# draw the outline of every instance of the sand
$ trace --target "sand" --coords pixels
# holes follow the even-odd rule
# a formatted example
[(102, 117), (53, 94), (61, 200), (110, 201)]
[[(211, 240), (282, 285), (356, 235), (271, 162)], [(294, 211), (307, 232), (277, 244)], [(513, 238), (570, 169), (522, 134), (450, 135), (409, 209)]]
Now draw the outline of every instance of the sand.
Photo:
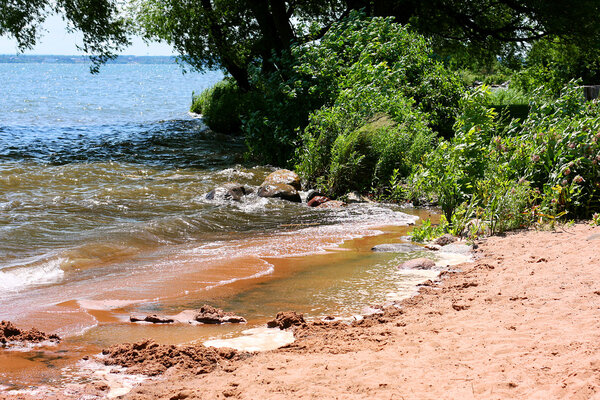
[(198, 376), (182, 371), (167, 371), (164, 382), (141, 385), (125, 397), (131, 399), (164, 398), (210, 399), (229, 398), (252, 399), (488, 399), (539, 399), (558, 398), (581, 399), (600, 398), (600, 232), (600, 228), (580, 225), (552, 232), (530, 231), (485, 239), (479, 245), (477, 262), (460, 266), (464, 272), (445, 275), (439, 287), (423, 287), (420, 295), (403, 302), (401, 310), (394, 308), (354, 326), (318, 324), (296, 330), (298, 340), (287, 348), (260, 354), (242, 361), (234, 362), (209, 374)]
[(241, 357), (231, 357), (224, 362), (217, 360), (208, 373), (199, 374), (192, 368), (170, 368), (159, 379), (142, 383), (123, 397), (127, 399), (417, 399), (600, 399), (600, 228), (579, 224), (556, 231), (529, 231), (488, 238), (479, 242), (475, 262), (460, 265), (461, 272), (444, 274), (439, 283), (422, 287), (418, 295), (375, 315), (353, 324), (318, 322), (295, 327), (296, 342), (282, 349)]

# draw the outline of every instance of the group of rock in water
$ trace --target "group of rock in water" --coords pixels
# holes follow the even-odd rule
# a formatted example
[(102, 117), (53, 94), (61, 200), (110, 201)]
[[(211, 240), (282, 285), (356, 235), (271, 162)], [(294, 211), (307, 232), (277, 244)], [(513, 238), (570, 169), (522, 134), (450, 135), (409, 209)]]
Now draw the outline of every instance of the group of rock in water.
[[(299, 176), (291, 170), (281, 169), (275, 171), (266, 177), (263, 183), (256, 189), (252, 187), (235, 182), (228, 182), (212, 190), (206, 195), (206, 199), (211, 200), (226, 200), (241, 201), (243, 197), (251, 194), (256, 191), (257, 197), (270, 198), (276, 198), (292, 202), (301, 203), (302, 199), (299, 192), (301, 189), (301, 181)], [(325, 195), (315, 190), (309, 190), (305, 201), (309, 207), (330, 208), (344, 207), (346, 202), (331, 199)], [(354, 192), (346, 196), (347, 202), (369, 202), (369, 199)]]

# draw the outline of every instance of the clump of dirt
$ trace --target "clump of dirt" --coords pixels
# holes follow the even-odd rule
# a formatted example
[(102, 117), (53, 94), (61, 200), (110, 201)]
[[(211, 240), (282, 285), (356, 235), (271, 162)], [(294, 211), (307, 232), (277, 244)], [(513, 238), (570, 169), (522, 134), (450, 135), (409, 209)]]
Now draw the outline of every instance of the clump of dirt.
[(293, 311), (288, 311), (286, 312), (278, 312), (275, 319), (268, 322), (267, 325), (270, 329), (271, 328), (279, 327), (281, 330), (286, 329), (292, 326), (302, 326), (307, 325), (305, 321), (302, 314), (297, 313)]
[(47, 341), (52, 341), (59, 342), (60, 338), (57, 334), (47, 334), (34, 328), (27, 330), (17, 328), (14, 324), (9, 321), (3, 321), (0, 322), (0, 343), (3, 345), (14, 342), (23, 343), (37, 343)]
[(200, 308), (199, 312), (194, 319), (198, 322), (206, 324), (238, 323), (247, 323), (246, 319), (242, 317), (230, 312), (226, 312), (221, 309), (216, 308), (205, 304)]
[(104, 356), (101, 360), (105, 365), (117, 365), (128, 368), (128, 372), (153, 376), (161, 374), (171, 367), (178, 367), (195, 374), (202, 374), (210, 372), (216, 369), (217, 365), (223, 364), (227, 361), (239, 358), (244, 353), (238, 353), (235, 349), (206, 347), (202, 345), (163, 345), (151, 340), (145, 340), (140, 342), (115, 345), (101, 351)]

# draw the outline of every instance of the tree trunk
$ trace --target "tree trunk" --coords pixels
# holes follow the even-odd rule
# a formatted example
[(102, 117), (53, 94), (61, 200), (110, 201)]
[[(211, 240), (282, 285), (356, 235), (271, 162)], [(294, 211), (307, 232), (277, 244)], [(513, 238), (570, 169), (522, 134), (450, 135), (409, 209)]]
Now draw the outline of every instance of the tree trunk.
[(240, 66), (230, 54), (230, 49), (227, 44), (227, 39), (226, 39), (221, 26), (214, 16), (214, 12), (210, 0), (200, 0), (203, 8), (207, 14), (209, 22), (210, 35), (219, 53), (221, 63), (227, 71), (236, 81), (239, 87), (244, 91), (248, 91), (250, 88), (249, 77), (247, 69), (247, 65)]

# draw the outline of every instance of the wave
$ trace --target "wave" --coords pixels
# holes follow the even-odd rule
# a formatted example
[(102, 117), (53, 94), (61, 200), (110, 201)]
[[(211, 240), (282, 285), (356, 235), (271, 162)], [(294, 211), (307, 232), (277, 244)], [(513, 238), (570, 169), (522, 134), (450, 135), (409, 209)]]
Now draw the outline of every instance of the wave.
[(65, 258), (55, 258), (37, 265), (32, 265), (8, 269), (0, 270), (0, 292), (16, 292), (33, 286), (57, 283), (63, 280), (65, 272), (61, 267), (69, 261)]

